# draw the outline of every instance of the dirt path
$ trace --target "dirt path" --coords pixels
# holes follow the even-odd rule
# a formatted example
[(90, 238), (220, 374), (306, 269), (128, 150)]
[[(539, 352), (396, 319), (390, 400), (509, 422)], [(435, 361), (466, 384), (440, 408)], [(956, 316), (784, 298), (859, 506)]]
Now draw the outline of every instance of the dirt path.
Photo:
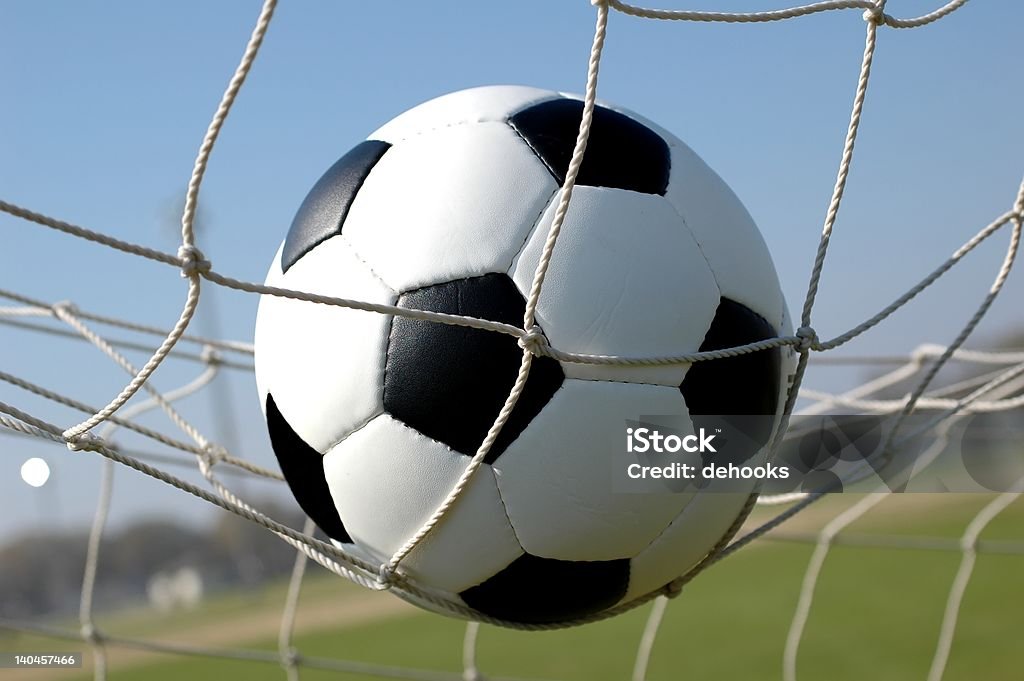
[[(407, 616), (416, 612), (416, 608), (389, 594), (366, 591), (354, 592), (347, 589), (337, 595), (305, 601), (300, 606), (295, 625), (296, 634), (324, 629), (353, 627), (386, 619)], [(202, 624), (185, 629), (142, 638), (168, 644), (192, 645), (216, 648), (244, 647), (258, 641), (276, 638), (281, 624), (283, 605), (273, 606), (266, 604), (245, 612), (244, 617), (212, 616)], [(4, 681), (66, 681), (73, 678), (80, 678), (92, 668), (92, 654), (84, 643), (77, 648), (85, 653), (83, 666), (79, 670), (51, 669), (0, 670), (0, 678)], [(112, 645), (107, 649), (109, 670), (119, 670), (171, 658), (171, 654), (150, 652), (133, 648)]]

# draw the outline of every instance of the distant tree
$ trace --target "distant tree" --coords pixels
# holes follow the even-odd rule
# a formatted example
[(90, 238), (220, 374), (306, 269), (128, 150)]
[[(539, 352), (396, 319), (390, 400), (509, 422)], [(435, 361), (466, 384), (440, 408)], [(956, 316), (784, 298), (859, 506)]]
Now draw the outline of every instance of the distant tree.
[[(101, 546), (95, 592), (97, 609), (109, 609), (145, 600), (147, 586), (154, 575), (192, 567), (201, 574), (205, 588), (215, 589), (237, 586), (250, 586), (287, 575), (294, 562), (296, 550), (262, 527), (225, 512), (217, 515), (207, 529), (187, 527), (166, 519), (143, 519), (105, 536)], [(48, 615), (73, 613), (79, 602), (87, 549), (87, 535), (84, 531), (39, 533), (15, 539), (0, 547), (0, 618), (35, 618)], [(254, 500), (255, 505), (292, 527), (301, 527), (304, 517), (295, 505), (284, 506), (272, 500)]]

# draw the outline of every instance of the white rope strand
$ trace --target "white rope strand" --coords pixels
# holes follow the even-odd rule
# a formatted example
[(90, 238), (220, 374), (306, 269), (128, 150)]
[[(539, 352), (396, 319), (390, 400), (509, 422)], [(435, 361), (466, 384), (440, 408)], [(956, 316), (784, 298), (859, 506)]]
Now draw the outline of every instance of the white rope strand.
[(669, 599), (663, 595), (654, 600), (638, 648), (632, 675), (632, 681), (647, 681), (647, 673), (654, 646), (668, 603)]
[[(826, 215), (817, 252), (815, 256), (810, 279), (801, 315), (801, 327), (811, 327), (811, 313), (816, 297), (832, 233), (844, 193), (851, 165), (867, 90), (876, 43), (878, 23), (878, 15), (876, 14), (866, 20), (866, 37), (860, 70), (847, 132), (835, 184)], [(884, 0), (880, 0), (873, 8), (879, 13), (884, 9)]]
[(462, 659), (463, 669), (462, 681), (485, 681), (484, 677), (479, 670), (477, 663), (477, 648), (480, 626), (479, 622), (472, 621), (467, 623), (463, 643), (463, 655)]
[(875, 7), (873, 0), (831, 0), (795, 7), (769, 11), (742, 13), (699, 11), (650, 9), (628, 4), (619, 0), (608, 0), (609, 6), (622, 13), (641, 18), (676, 21), (742, 23), (760, 23), (792, 19), (822, 12), (846, 9), (860, 9), (869, 10)]
[(805, 573), (796, 610), (787, 635), (783, 658), (783, 681), (797, 681), (796, 664), (799, 647), (811, 609), (816, 586), (823, 566), (832, 544), (832, 540), (840, 531), (859, 518), (886, 498), (885, 493), (875, 493), (866, 496), (853, 506), (835, 518), (820, 532), (816, 546)]
[[(285, 669), (288, 681), (298, 681), (300, 660), (298, 651), (293, 644), (293, 638), (301, 588), (309, 558), (301, 551), (296, 551), (296, 556), (289, 582), (278, 635), (278, 649), (282, 666)], [(316, 528), (312, 520), (307, 518), (303, 527), (302, 534), (312, 536)]]
[(737, 23), (763, 23), (797, 18), (823, 12), (848, 9), (862, 9), (875, 15), (879, 24), (897, 28), (918, 28), (934, 22), (950, 14), (966, 4), (967, 0), (954, 0), (934, 11), (911, 19), (900, 19), (876, 10), (878, 3), (874, 0), (832, 0), (783, 9), (759, 12), (737, 13), (702, 11), (650, 9), (628, 4), (619, 0), (608, 0), (609, 6), (622, 13), (641, 18), (677, 21)]
[(201, 143), (187, 188), (182, 219), (182, 248), (186, 251), (185, 255), (179, 254), (183, 258), (199, 252), (194, 250), (194, 222), (199, 193), (210, 156), (225, 121), (250, 71), (262, 44), (277, 5), (277, 0), (265, 0), (242, 57), (225, 91)]
[(987, 525), (1019, 498), (1024, 490), (1024, 478), (1017, 481), (1012, 490), (997, 497), (982, 509), (968, 525), (960, 542), (962, 554), (960, 566), (949, 591), (934, 655), (926, 681), (941, 681), (946, 669), (951, 651), (963, 598), (970, 581), (976, 561), (978, 552), (977, 548), (978, 538)]

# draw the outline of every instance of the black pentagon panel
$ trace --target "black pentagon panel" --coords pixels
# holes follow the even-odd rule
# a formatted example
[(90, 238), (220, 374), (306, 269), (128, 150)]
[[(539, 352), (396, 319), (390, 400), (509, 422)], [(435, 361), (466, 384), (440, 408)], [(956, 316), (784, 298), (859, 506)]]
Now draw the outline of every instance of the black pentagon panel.
[[(778, 404), (781, 358), (780, 347), (728, 358), (708, 360), (695, 363), (688, 370), (680, 387), (690, 414), (695, 416), (748, 417), (762, 416), (765, 418), (745, 418), (734, 421), (755, 440), (763, 445), (769, 438)], [(776, 337), (778, 332), (765, 319), (744, 305), (726, 298), (721, 298), (716, 314), (699, 350), (708, 351), (732, 347)]]
[[(513, 386), (521, 363), (522, 352), (514, 337), (490, 331), (396, 317), (391, 327), (384, 378), (383, 404), (388, 413), (425, 435), (469, 456), (475, 455)], [(521, 326), (526, 302), (511, 279), (504, 274), (487, 274), (422, 288), (401, 294), (397, 306), (475, 317)], [(492, 464), (541, 410), (562, 384), (564, 375), (556, 359), (541, 357), (534, 359), (525, 389), (486, 459)]]
[(541, 558), (525, 553), (496, 575), (481, 584), (461, 592), (460, 596), (467, 605), (487, 615), (511, 621), (527, 623), (551, 623), (568, 621), (603, 611), (619, 602), (627, 591), (630, 574), (630, 559), (602, 561), (569, 561)]
[(268, 394), (266, 404), (267, 424), (272, 446), (285, 479), (300, 507), (328, 537), (340, 542), (349, 543), (353, 542), (339, 516), (326, 481), (323, 465), (323, 456), (300, 438), (280, 412), (272, 396)]
[[(601, 106), (596, 106), (588, 144), (577, 180), (578, 185), (616, 188), (651, 194), (664, 195), (668, 186), (671, 164), (670, 149), (660, 135), (641, 123), (623, 114)], [(576, 141), (583, 110), (583, 101), (561, 98), (537, 104), (511, 116), (509, 123), (543, 161), (559, 184), (563, 183)]]
[(286, 271), (305, 254), (330, 237), (340, 233), (351, 204), (369, 173), (391, 145), (381, 141), (369, 140), (358, 144), (336, 162), (317, 182), (305, 198), (294, 219), (285, 240), (282, 256), (282, 271)]

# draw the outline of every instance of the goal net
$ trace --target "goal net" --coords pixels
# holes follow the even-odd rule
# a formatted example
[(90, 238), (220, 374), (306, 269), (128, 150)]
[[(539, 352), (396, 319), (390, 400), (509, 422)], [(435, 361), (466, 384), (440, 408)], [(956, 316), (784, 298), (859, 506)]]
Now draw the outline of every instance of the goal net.
[[(924, 275), (904, 288), (888, 286), (891, 301), (862, 318), (843, 315), (843, 306), (819, 297), (824, 275), (839, 260), (846, 294), (905, 278), (864, 262), (858, 279), (833, 244), (846, 236), (839, 221), (863, 118), (870, 109), (872, 74), (881, 45), (905, 29), (926, 31), (960, 13), (967, 0), (955, 0), (914, 18), (893, 16), (884, 0), (829, 0), (803, 6), (752, 12), (709, 12), (642, 8), (614, 0), (594, 0), (589, 59), (579, 64), (585, 104), (578, 138), (544, 249), (553, 253), (586, 147), (606, 47), (614, 45), (616, 28), (640, 22), (735, 24), (818, 21), (825, 15), (856, 16), (863, 25), (863, 51), (845, 135), (838, 150), (838, 168), (810, 259), (803, 301), (792, 301), (796, 334), (723, 350), (657, 358), (572, 356), (548, 344), (527, 324), (517, 329), (485, 320), (434, 315), (435, 323), (468, 325), (518, 337), (526, 366), (490, 433), (447, 499), (420, 531), (385, 564), (375, 564), (316, 536), (313, 523), (288, 524), (259, 506), (262, 490), (283, 488), (283, 478), (273, 466), (246, 455), (230, 406), (240, 382), (253, 368), (247, 327), (223, 329), (223, 309), (212, 310), (211, 291), (270, 295), (391, 315), (422, 316), (424, 312), (271, 287), (228, 275), (231, 258), (206, 249), (197, 218), (201, 190), (239, 98), (274, 19), (277, 1), (266, 0), (199, 147), (184, 195), (178, 248), (172, 252), (49, 215), (47, 206), (26, 207), (14, 196), (0, 198), (4, 229), (9, 232), (9, 257), (39, 261), (36, 277), (13, 277), (0, 288), (0, 323), (7, 360), (0, 369), (0, 430), (9, 459), (34, 440), (51, 444), (49, 458), (59, 468), (67, 456), (101, 467), (98, 501), (85, 550), (77, 626), (28, 614), (0, 619), (0, 630), (85, 644), (95, 678), (107, 678), (110, 651), (119, 649), (280, 665), (289, 679), (308, 669), (397, 678), (479, 679), (488, 669), (476, 659), (481, 624), (544, 629), (485, 617), (405, 577), (402, 561), (444, 516), (484, 458), (522, 390), (532, 357), (607, 364), (690, 364), (788, 345), (800, 357), (785, 409), (791, 425), (773, 441), (773, 457), (805, 456), (808, 441), (827, 449), (821, 434), (831, 416), (855, 414), (878, 428), (871, 455), (791, 489), (763, 487), (731, 530), (694, 568), (665, 587), (574, 625), (618, 615), (647, 603), (646, 624), (637, 633), (632, 678), (646, 679), (671, 602), (712, 566), (752, 544), (794, 543), (809, 547), (785, 640), (777, 654), (786, 681), (796, 679), (802, 643), (827, 621), (814, 618), (815, 605), (828, 576), (828, 556), (838, 550), (947, 552), (959, 559), (936, 620), (927, 678), (936, 681), (949, 669), (961, 610), (980, 554), (1024, 554), (1022, 542), (980, 537), (1024, 492), (1024, 470), (1015, 465), (975, 474), (965, 491), (982, 492), (966, 505), (968, 518), (957, 538), (898, 532), (900, 515), (909, 505), (894, 492), (950, 490), (949, 451), (959, 446), (966, 462), (966, 434), (1000, 429), (1000, 443), (1019, 442), (1024, 390), (1024, 339), (966, 348), (1003, 292), (1014, 264), (1024, 217), (1024, 183), (998, 203), (980, 230), (958, 228), (962, 243), (947, 258), (929, 262)], [(282, 594), (276, 650), (185, 643), (106, 630), (96, 602), (98, 575), (104, 568), (104, 537), (118, 498), (112, 480), (117, 466), (141, 474), (270, 532), (297, 551), (288, 586)], [(358, 661), (303, 651), (294, 634), (309, 560), (367, 590), (392, 592), (406, 599), (469, 620), (462, 643), (462, 670), (446, 672)], [(58, 298), (46, 298), (48, 267), (73, 267), (75, 254), (55, 260), (18, 246), (28, 230), (57, 232), (61, 243), (86, 240), (131, 260), (121, 276), (109, 276), (109, 296), (128, 299), (138, 315), (110, 314), (103, 299), (79, 300), (74, 286)], [(999, 237), (1006, 240), (991, 270), (976, 267), (957, 290), (977, 291), (976, 301), (963, 294), (933, 304), (928, 315), (954, 318), (958, 326), (943, 341), (916, 335), (910, 352), (848, 354), (867, 332), (893, 323), (976, 252), (989, 247)], [(198, 576), (180, 573), (152, 583), (151, 601), (169, 606), (199, 599)], [(881, 249), (900, 253), (916, 272), (923, 249), (894, 235), (890, 243), (859, 244), (852, 224), (846, 245), (862, 260)], [(894, 532), (851, 533), (847, 528), (891, 503), (902, 510), (883, 515)], [(160, 322), (146, 304), (157, 293), (184, 298), (175, 318)], [(194, 420), (180, 404), (216, 390), (212, 435), (209, 414)], [(842, 333), (826, 332), (816, 322), (824, 305), (827, 319), (845, 319)], [(107, 391), (101, 403), (82, 397), (82, 377)], [(546, 259), (542, 256), (527, 311), (541, 293)], [(734, 642), (719, 654), (742, 658), (744, 645)], [(62, 546), (47, 546), (54, 560), (61, 561)], [(83, 276), (107, 277), (110, 272), (85, 269)], [(920, 510), (945, 503), (938, 493)], [(806, 523), (778, 528), (798, 514)], [(1019, 445), (1008, 454), (1011, 464), (1020, 459)], [(735, 33), (721, 33), (720, 40), (744, 40)], [(825, 389), (804, 387), (815, 376)], [(854, 646), (839, 654), (865, 655)], [(144, 269), (141, 260), (164, 268)], [(862, 494), (828, 494), (853, 489)]]

